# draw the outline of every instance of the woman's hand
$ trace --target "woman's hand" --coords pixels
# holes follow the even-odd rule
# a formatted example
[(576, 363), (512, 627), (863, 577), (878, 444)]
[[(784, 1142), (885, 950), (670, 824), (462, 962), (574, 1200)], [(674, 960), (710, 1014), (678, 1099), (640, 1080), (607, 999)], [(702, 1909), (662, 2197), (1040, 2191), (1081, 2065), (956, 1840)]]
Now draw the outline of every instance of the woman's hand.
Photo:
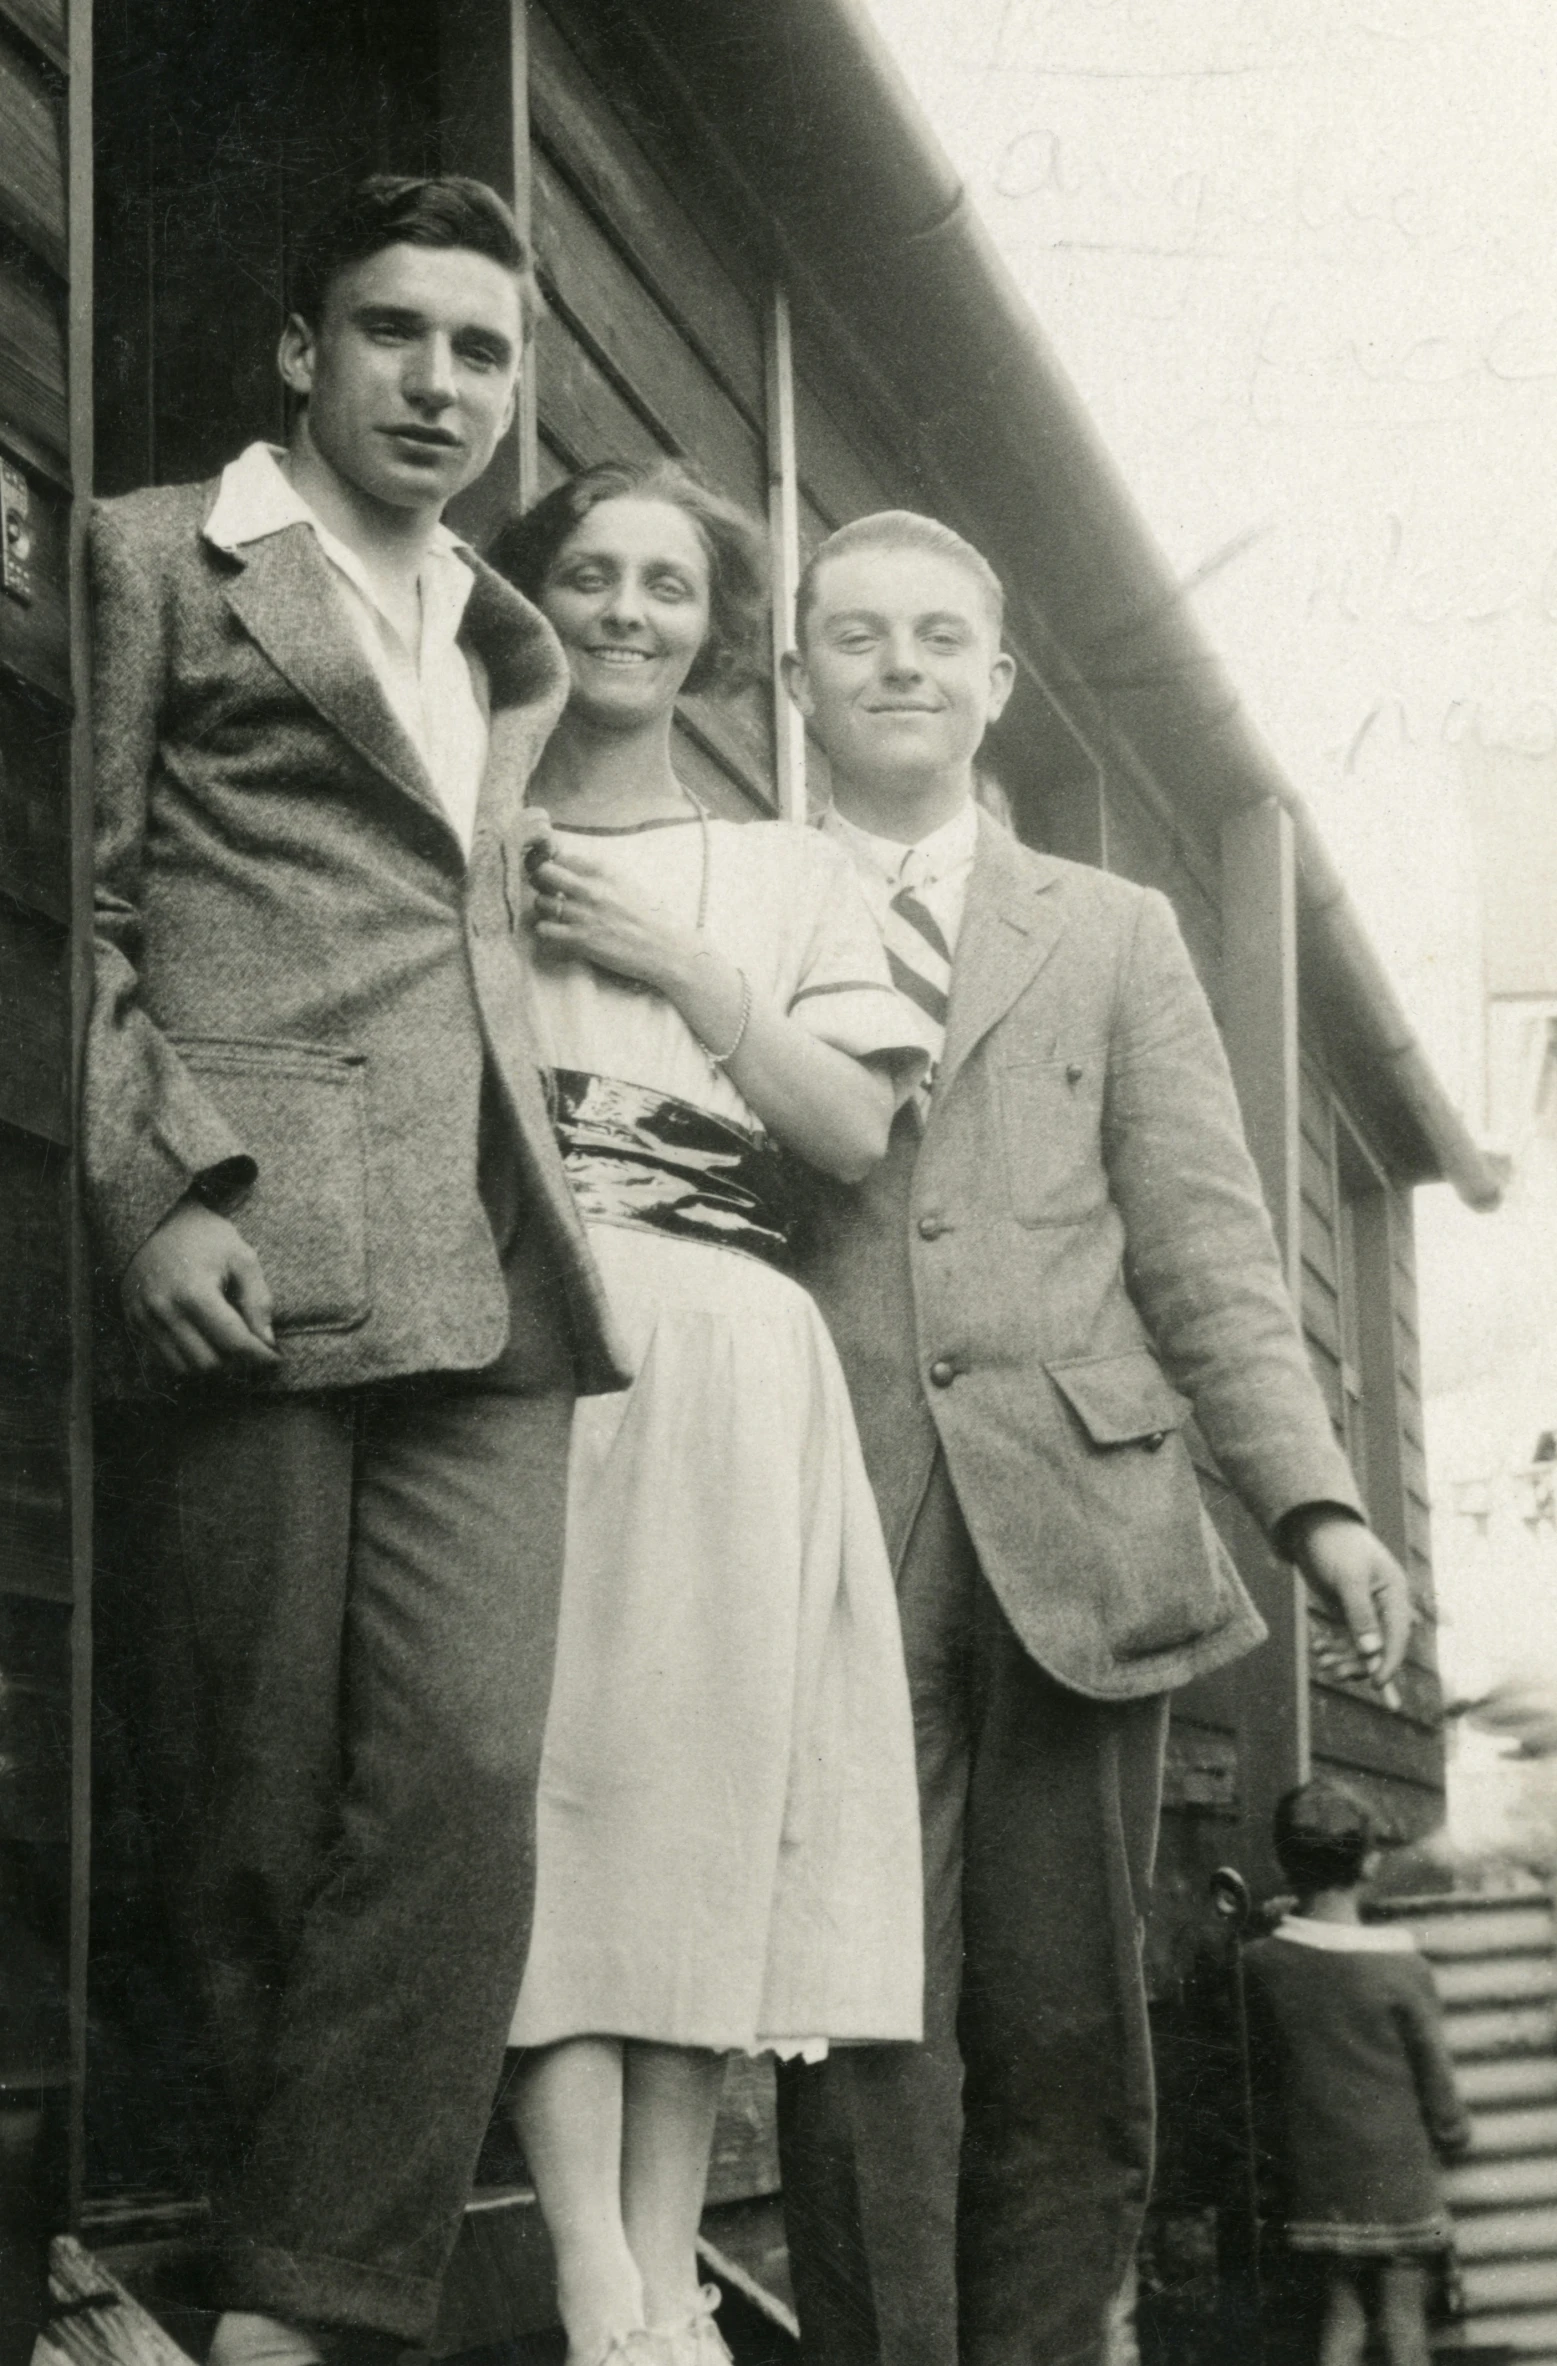
[(697, 937), (676, 922), (664, 906), (641, 894), (625, 891), (598, 864), (571, 848), (564, 852), (552, 841), (525, 861), (536, 894), (529, 920), (536, 938), (554, 957), (580, 960), (655, 989), (676, 1000), (674, 987), (687, 975), (700, 950)]
[(649, 898), (625, 892), (587, 857), (553, 843), (527, 856), (526, 867), (536, 892), (530, 923), (537, 941), (553, 957), (582, 960), (663, 993), (706, 1050), (719, 1049), (717, 1062), (765, 1128), (782, 1144), (814, 1167), (847, 1182), (861, 1181), (886, 1151), (894, 1104), (892, 1080), (815, 1037), (749, 989), (741, 968)]

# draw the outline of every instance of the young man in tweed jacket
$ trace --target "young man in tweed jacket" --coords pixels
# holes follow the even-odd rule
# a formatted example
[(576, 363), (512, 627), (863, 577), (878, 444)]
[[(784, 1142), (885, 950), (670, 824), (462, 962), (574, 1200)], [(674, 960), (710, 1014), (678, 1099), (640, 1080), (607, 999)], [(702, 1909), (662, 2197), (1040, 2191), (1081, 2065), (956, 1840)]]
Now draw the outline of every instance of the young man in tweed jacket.
[(566, 696), (565, 663), (548, 625), (439, 523), (445, 502), (483, 470), (510, 418), (534, 283), (511, 216), (479, 183), (378, 179), (359, 188), (302, 252), (278, 366), (300, 409), (289, 450), (253, 445), (212, 484), (151, 490), (103, 505), (91, 534), (97, 653), (97, 982), (84, 1086), (87, 1181), (111, 1317), (103, 1341), (104, 1620), (128, 1695), (220, 2116), (213, 2169), (223, 2244), (216, 2366), (299, 2366), (345, 2335), (426, 2340), (497, 2076), (526, 1943), (533, 1870), (533, 1789), (552, 1661), (572, 1395), (620, 1384), (599, 1287), (551, 1137), (515, 942), (529, 770)]
[(1001, 588), (982, 556), (936, 521), (891, 512), (846, 526), (816, 552), (803, 578), (789, 682), (832, 767), (832, 829), (850, 851), (936, 1068), (928, 1096), (899, 1114), (886, 1161), (858, 1189), (822, 1192), (800, 1266), (838, 1341), (897, 1577), (919, 1753), (927, 1917), (925, 2047), (848, 2049), (781, 2073), (781, 2131), (791, 2256), (808, 2360), (831, 2366), (1100, 2366), (1106, 2314), (1126, 2270), (1150, 2175), (1153, 2095), (1139, 1944), (1155, 1840), (1167, 1693), (1257, 1644), (1262, 1624), (1203, 1510), (1184, 1430), (1192, 1415), (1227, 1483), (1351, 1628), (1362, 1668), (1386, 1684), (1406, 1645), (1410, 1611), (1402, 1572), (1367, 1528), (1297, 1331), (1217, 1031), (1165, 899), (1115, 876), (1028, 850), (974, 806), (972, 760), (1015, 672), (1000, 646)]

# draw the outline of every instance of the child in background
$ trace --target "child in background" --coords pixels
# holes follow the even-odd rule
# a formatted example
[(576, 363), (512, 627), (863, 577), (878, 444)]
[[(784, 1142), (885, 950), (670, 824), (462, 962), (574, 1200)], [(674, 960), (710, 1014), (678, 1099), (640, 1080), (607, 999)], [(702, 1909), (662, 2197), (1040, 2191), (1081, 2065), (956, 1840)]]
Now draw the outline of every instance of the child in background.
[(1274, 2088), (1276, 2156), (1288, 2247), (1329, 2261), (1319, 2366), (1361, 2366), (1373, 2317), (1390, 2366), (1428, 2366), (1427, 2295), (1431, 2264), (1451, 2240), (1437, 2164), (1466, 2150), (1471, 2129), (1457, 2093), (1430, 1972), (1404, 1926), (1363, 1924), (1358, 1904), (1378, 1858), (1369, 1812), (1359, 1797), (1340, 1783), (1320, 1779), (1290, 1792), (1278, 1804), (1274, 1826), (1276, 1853), (1299, 1902), (1272, 1934), (1247, 1948), (1245, 1966), (1256, 2060)]

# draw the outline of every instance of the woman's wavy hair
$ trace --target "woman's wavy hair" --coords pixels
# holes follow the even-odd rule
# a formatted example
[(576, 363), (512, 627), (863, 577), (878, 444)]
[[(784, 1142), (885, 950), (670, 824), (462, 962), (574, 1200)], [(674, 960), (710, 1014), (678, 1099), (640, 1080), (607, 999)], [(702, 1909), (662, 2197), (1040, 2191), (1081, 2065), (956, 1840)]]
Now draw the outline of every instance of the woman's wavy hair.
[(597, 505), (618, 498), (667, 502), (690, 518), (707, 554), (710, 574), (710, 621), (707, 637), (685, 681), (686, 691), (729, 694), (761, 675), (767, 651), (766, 621), (769, 597), (769, 563), (766, 536), (756, 520), (717, 490), (690, 464), (668, 458), (654, 461), (605, 460), (581, 470), (548, 493), (523, 516), (510, 519), (499, 530), (486, 554), (489, 564), (538, 604), (549, 570), (569, 537)]

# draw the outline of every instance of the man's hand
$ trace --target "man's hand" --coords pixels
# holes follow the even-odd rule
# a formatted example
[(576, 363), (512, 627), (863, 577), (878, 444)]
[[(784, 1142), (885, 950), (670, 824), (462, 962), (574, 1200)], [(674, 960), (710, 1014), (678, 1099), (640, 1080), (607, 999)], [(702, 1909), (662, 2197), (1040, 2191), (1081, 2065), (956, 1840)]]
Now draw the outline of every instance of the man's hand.
[(1320, 1505), (1293, 1521), (1286, 1543), (1307, 1581), (1328, 1610), (1340, 1612), (1349, 1631), (1354, 1653), (1329, 1653), (1327, 1663), (1334, 1673), (1352, 1679), (1365, 1674), (1395, 1707), (1399, 1705), (1392, 1681), (1404, 1657), (1414, 1619), (1407, 1581), (1399, 1563), (1367, 1526), (1342, 1512)]
[(131, 1330), (168, 1370), (181, 1375), (228, 1371), (269, 1372), (280, 1362), (272, 1331), (272, 1298), (256, 1253), (229, 1219), (191, 1199), (181, 1201), (130, 1261), (121, 1283), (122, 1302)]

